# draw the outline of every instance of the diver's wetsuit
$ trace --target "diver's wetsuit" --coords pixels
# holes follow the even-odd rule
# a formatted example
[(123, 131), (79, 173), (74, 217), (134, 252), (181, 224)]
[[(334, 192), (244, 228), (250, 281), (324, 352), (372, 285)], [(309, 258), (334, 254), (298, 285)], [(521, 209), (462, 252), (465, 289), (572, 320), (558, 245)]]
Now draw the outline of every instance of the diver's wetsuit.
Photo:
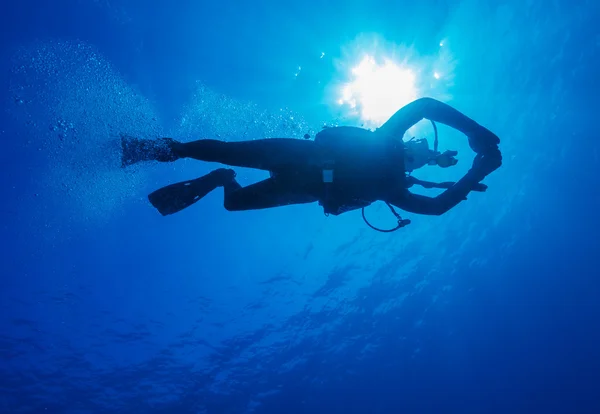
[(208, 139), (175, 145), (172, 151), (181, 158), (186, 157), (209, 162), (216, 162), (232, 166), (265, 170), (271, 172), (272, 177), (243, 188), (235, 179), (224, 185), (224, 205), (226, 209), (232, 211), (261, 209), (293, 204), (309, 203), (318, 201), (322, 187), (321, 174), (317, 165), (318, 157), (318, 148), (313, 141), (285, 138), (272, 138), (248, 141), (230, 142)]
[[(329, 212), (336, 214), (366, 205), (373, 201), (382, 200), (409, 212), (428, 215), (441, 215), (465, 199), (467, 195), (483, 178), (501, 165), (498, 137), (488, 130), (448, 105), (430, 98), (421, 98), (403, 107), (380, 128), (373, 132), (358, 128), (342, 127), (349, 133), (372, 134), (359, 145), (348, 144), (342, 139), (337, 153), (346, 156), (346, 163), (337, 161), (334, 170), (338, 177), (330, 188), (323, 183), (323, 164), (329, 156), (336, 153), (319, 142), (319, 133), (314, 141), (283, 138), (275, 138), (236, 142), (229, 142), (207, 139), (186, 143), (175, 142), (171, 149), (176, 158), (190, 158), (210, 162), (218, 162), (226, 165), (266, 170), (272, 173), (270, 178), (243, 188), (234, 180), (224, 185), (225, 192), (224, 205), (227, 210), (249, 210), (320, 201), (328, 213), (326, 204), (334, 203)], [(438, 196), (433, 198), (414, 194), (408, 191), (404, 165), (402, 138), (407, 129), (423, 119), (427, 119), (447, 125), (467, 135), (471, 148), (478, 154), (472, 168), (462, 179)]]

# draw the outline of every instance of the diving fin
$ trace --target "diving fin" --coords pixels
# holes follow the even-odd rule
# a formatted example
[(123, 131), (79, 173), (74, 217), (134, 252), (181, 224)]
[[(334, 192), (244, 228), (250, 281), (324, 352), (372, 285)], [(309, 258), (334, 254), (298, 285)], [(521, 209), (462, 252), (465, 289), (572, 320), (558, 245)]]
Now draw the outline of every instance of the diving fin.
[(178, 212), (194, 204), (216, 188), (224, 185), (236, 178), (233, 170), (221, 168), (213, 171), (199, 178), (169, 185), (155, 191), (148, 196), (150, 203), (164, 216), (170, 215)]
[(121, 144), (122, 152), (121, 163), (123, 168), (141, 161), (156, 161), (165, 162), (174, 161), (180, 158), (173, 152), (173, 146), (178, 142), (170, 138), (161, 138), (154, 140), (140, 139), (126, 135), (121, 135)]

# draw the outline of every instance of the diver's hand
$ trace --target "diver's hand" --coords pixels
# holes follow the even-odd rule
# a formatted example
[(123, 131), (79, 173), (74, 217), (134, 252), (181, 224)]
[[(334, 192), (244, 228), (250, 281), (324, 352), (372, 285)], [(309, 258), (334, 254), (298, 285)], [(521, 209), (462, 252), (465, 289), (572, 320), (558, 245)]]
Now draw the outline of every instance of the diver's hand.
[(469, 145), (474, 152), (480, 155), (490, 152), (498, 151), (498, 146), (500, 142), (499, 138), (493, 133), (484, 127), (480, 126), (477, 130), (473, 132), (468, 134), (468, 141)]
[(459, 161), (455, 158), (459, 152), (455, 151), (448, 150), (441, 154), (440, 154), (436, 157), (436, 161), (437, 165), (443, 168), (447, 168), (456, 165)]
[(478, 154), (475, 158), (471, 169), (469, 172), (470, 176), (478, 181), (477, 182), (481, 181), (488, 175), (500, 167), (502, 163), (502, 156), (498, 148), (494, 150), (489, 150), (483, 154)]
[(480, 183), (477, 183), (473, 185), (471, 190), (474, 191), (481, 192), (485, 192), (488, 188), (488, 186), (484, 184)]

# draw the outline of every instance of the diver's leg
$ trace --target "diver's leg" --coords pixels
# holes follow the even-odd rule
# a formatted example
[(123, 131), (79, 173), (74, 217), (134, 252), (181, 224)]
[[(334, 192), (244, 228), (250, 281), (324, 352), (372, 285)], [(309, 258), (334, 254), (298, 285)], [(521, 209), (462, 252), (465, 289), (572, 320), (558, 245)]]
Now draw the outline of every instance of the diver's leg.
[(161, 138), (154, 140), (140, 139), (123, 135), (121, 139), (123, 167), (142, 161), (150, 161), (169, 162), (184, 158), (192, 158), (198, 160), (210, 162), (216, 162), (233, 166), (261, 169), (270, 171), (277, 170), (293, 170), (305, 168), (318, 161), (318, 153), (316, 144), (312, 141), (287, 138), (275, 138), (233, 142), (227, 142), (210, 139), (203, 139), (186, 143), (182, 143), (170, 138)]
[(289, 138), (270, 138), (246, 141), (228, 142), (210, 139), (204, 139), (186, 143), (180, 143), (176, 142), (173, 146), (173, 153), (180, 158), (191, 158), (202, 161), (216, 162), (232, 166), (252, 168), (270, 171), (286, 169), (305, 168), (311, 163), (316, 162), (316, 144), (312, 141)]
[(305, 187), (292, 184), (290, 181), (276, 178), (270, 178), (243, 188), (234, 180), (228, 183), (224, 187), (224, 207), (229, 211), (237, 211), (263, 209), (295, 204), (304, 204), (318, 201), (317, 197), (310, 194)]

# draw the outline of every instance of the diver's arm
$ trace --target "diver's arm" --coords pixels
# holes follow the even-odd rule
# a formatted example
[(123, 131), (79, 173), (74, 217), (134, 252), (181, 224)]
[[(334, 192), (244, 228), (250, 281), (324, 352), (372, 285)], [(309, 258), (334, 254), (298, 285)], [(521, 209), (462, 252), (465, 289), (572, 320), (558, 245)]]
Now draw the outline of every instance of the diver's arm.
[[(474, 191), (479, 187), (482, 180), (501, 165), (502, 159), (500, 151), (496, 149), (496, 151), (491, 151), (483, 155), (477, 155), (474, 160), (471, 169), (456, 183), (439, 195), (433, 198), (414, 194), (409, 192), (407, 188), (403, 188), (402, 191), (383, 200), (392, 204), (408, 212), (426, 215), (442, 215), (465, 199), (469, 192)], [(410, 179), (406, 183), (411, 184)]]
[(498, 137), (490, 131), (457, 110), (446, 104), (432, 98), (420, 98), (406, 105), (399, 110), (382, 126), (377, 131), (378, 133), (401, 138), (408, 129), (423, 119), (428, 119), (451, 127), (465, 134), (469, 139), (469, 144), (474, 151), (479, 154), (485, 153), (488, 150), (493, 150), (499, 143)]
[[(416, 184), (428, 189), (433, 188), (438, 188), (449, 189), (457, 183), (455, 182), (432, 182), (418, 179), (412, 175), (407, 177), (407, 188), (409, 188)], [(485, 192), (488, 187), (484, 184), (478, 183), (472, 187), (472, 191)]]
[(444, 214), (465, 199), (469, 192), (479, 184), (479, 177), (474, 173), (469, 172), (460, 180), (451, 187), (436, 197), (430, 197), (411, 193), (406, 189), (384, 201), (388, 202), (393, 205), (407, 212), (425, 215), (434, 215), (438, 216)]

